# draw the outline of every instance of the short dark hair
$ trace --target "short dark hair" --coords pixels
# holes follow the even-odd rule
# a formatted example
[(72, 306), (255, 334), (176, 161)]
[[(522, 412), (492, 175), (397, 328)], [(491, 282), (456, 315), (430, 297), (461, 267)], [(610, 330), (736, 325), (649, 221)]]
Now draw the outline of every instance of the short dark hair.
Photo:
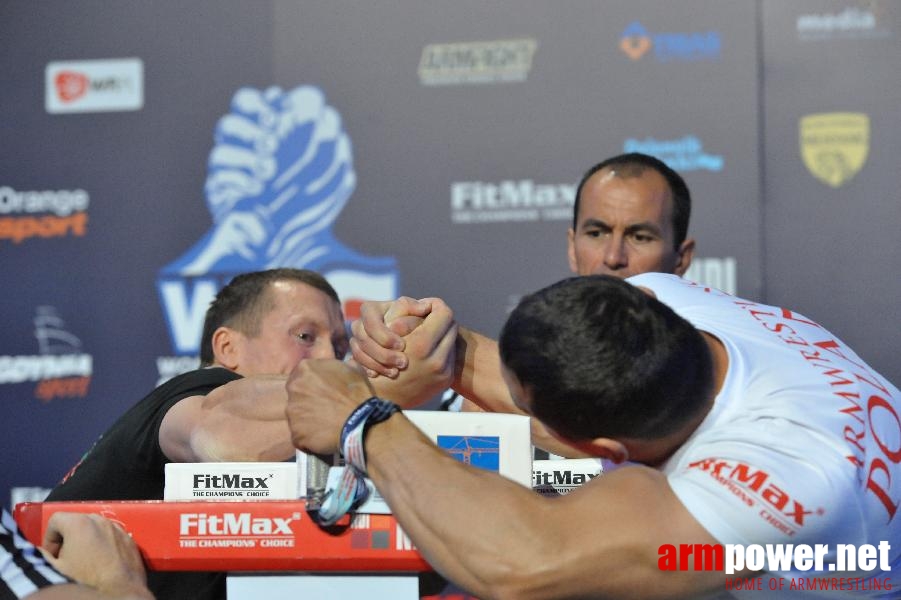
[(687, 185), (681, 176), (662, 161), (652, 156), (640, 153), (626, 153), (609, 158), (593, 166), (583, 175), (576, 192), (573, 213), (573, 231), (578, 228), (578, 214), (582, 190), (587, 181), (597, 172), (608, 167), (616, 170), (617, 175), (621, 177), (638, 177), (647, 169), (656, 170), (666, 181), (673, 196), (673, 224), (675, 248), (678, 249), (687, 236), (691, 210), (691, 197)]
[(212, 341), (213, 334), (221, 326), (231, 327), (248, 336), (253, 336), (258, 333), (261, 319), (273, 306), (273, 300), (268, 292), (271, 284), (278, 281), (294, 281), (306, 284), (323, 292), (340, 305), (340, 300), (335, 290), (322, 275), (311, 270), (291, 268), (278, 268), (268, 270), (251, 272), (237, 275), (226, 286), (220, 290), (206, 312), (200, 348), (200, 364), (205, 367), (214, 363)]
[(698, 414), (712, 388), (713, 376), (711, 354), (700, 332), (666, 305), (621, 279), (603, 274), (569, 278), (524, 297), (505, 323), (499, 341), (502, 362), (531, 394), (531, 413), (565, 438), (580, 441), (602, 437), (615, 438), (656, 439), (677, 431)]

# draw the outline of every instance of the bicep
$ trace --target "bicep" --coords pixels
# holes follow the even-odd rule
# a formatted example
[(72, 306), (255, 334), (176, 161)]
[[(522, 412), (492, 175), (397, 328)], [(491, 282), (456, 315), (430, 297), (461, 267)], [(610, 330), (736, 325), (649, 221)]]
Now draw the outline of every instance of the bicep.
[(636, 466), (621, 469), (608, 474), (556, 501), (559, 505), (556, 509), (559, 531), (555, 536), (557, 547), (550, 549), (557, 586), (572, 587), (569, 592), (575, 595), (654, 598), (693, 597), (715, 590), (723, 583), (722, 571), (695, 571), (690, 555), (686, 570), (660, 569), (664, 546), (709, 545), (718, 543), (676, 497), (662, 473), (645, 467)]

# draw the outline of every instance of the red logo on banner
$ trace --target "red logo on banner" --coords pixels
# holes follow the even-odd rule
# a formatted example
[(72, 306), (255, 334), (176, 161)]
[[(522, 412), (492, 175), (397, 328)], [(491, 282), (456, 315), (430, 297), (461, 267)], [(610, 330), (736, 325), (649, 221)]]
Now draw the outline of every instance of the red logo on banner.
[(58, 95), (61, 101), (66, 102), (71, 102), (76, 100), (82, 96), (87, 92), (89, 80), (84, 74), (70, 71), (60, 71), (55, 78), (55, 83)]

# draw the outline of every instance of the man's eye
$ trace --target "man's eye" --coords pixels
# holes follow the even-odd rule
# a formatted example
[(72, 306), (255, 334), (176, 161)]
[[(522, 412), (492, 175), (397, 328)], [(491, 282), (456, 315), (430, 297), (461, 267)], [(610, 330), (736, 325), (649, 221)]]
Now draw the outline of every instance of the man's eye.
[(302, 332), (297, 334), (297, 337), (301, 342), (309, 344), (315, 342), (315, 335), (308, 333)]
[(634, 240), (639, 243), (648, 243), (654, 241), (655, 238), (653, 236), (645, 234), (635, 234), (633, 237)]

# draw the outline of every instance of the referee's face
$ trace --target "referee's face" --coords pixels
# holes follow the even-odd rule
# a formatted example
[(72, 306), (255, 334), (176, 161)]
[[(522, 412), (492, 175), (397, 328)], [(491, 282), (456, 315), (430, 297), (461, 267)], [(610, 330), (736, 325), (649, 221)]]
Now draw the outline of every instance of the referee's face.
[(622, 176), (605, 167), (593, 175), (582, 188), (576, 227), (568, 231), (568, 251), (570, 267), (576, 275), (605, 274), (624, 278), (647, 272), (658, 272), (684, 274), (690, 263), (694, 245), (693, 240), (686, 240), (676, 248), (673, 224), (673, 202), (672, 193), (664, 177), (654, 169), (646, 169), (636, 176)]

